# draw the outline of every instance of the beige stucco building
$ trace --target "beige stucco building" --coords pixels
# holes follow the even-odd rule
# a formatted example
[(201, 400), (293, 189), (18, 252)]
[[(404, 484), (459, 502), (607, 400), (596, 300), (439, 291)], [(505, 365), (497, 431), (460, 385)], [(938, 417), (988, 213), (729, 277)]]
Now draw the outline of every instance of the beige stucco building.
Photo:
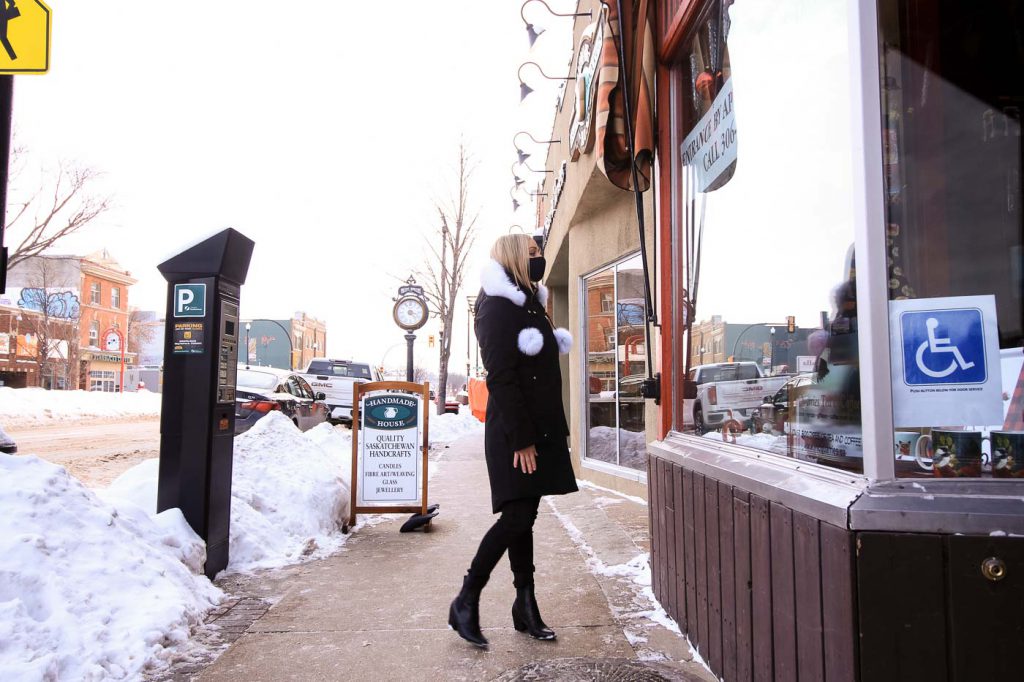
[[(599, 169), (595, 141), (594, 89), (581, 108), (577, 103), (576, 86), (571, 81), (557, 104), (551, 132), (544, 166), (548, 171), (536, 198), (541, 230), (545, 236), (548, 267), (545, 283), (550, 288), (553, 322), (570, 330), (574, 337), (573, 350), (563, 358), (564, 399), (570, 424), (572, 454), (578, 477), (633, 495), (646, 497), (646, 442), (657, 439), (658, 406), (639, 397), (640, 380), (646, 376), (647, 349), (643, 331), (644, 297), (635, 194), (615, 186)], [(576, 20), (573, 43), (576, 47), (569, 72), (577, 75), (577, 84), (582, 91), (594, 77), (586, 77), (588, 49), (580, 50), (588, 20)], [(642, 194), (646, 223), (646, 236), (652, 288), (657, 251), (653, 191)], [(531, 155), (530, 165), (537, 169), (545, 148), (518, 135), (518, 147)], [(596, 18), (600, 3), (580, 2), (580, 12), (592, 9)], [(654, 370), (659, 370), (655, 347)]]

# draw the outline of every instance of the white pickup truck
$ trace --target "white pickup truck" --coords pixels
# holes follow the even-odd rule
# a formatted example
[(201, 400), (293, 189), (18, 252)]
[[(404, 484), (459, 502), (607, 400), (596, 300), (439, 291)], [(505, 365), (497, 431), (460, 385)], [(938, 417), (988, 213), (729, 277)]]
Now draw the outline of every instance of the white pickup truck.
[(772, 396), (790, 377), (786, 376), (766, 377), (757, 363), (750, 361), (700, 365), (692, 368), (687, 376), (688, 395), (684, 401), (684, 419), (699, 434), (719, 428), (731, 418), (745, 426), (749, 424), (752, 411), (760, 407), (766, 397)]
[(314, 358), (301, 376), (308, 382), (315, 392), (323, 392), (326, 396), (325, 402), (331, 410), (331, 419), (335, 421), (350, 422), (353, 404), (353, 384), (383, 381), (382, 377), (378, 369), (369, 363), (363, 363), (345, 360)]

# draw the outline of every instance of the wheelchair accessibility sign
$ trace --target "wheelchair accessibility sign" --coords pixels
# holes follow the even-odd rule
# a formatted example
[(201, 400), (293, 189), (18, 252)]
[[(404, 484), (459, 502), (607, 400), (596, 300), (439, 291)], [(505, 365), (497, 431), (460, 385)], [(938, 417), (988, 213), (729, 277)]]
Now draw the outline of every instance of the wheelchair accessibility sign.
[(1001, 383), (995, 301), (991, 295), (896, 301), (890, 302), (890, 328), (892, 336), (894, 410), (897, 426), (906, 427), (949, 425), (985, 425), (1001, 422)]
[(904, 380), (909, 385), (970, 384), (984, 383), (987, 377), (984, 342), (983, 316), (979, 309), (932, 310), (902, 313), (900, 321), (904, 360)]

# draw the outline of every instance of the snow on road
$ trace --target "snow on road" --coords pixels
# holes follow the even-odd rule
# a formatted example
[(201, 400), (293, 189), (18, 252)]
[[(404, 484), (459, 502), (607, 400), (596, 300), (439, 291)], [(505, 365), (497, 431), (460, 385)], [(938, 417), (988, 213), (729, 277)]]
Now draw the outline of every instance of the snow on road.
[(99, 418), (115, 418), (124, 419), (159, 416), (161, 404), (161, 394), (147, 391), (120, 394), (99, 392), (75, 391), (54, 391), (37, 388), (18, 388), (0, 387), (0, 420), (5, 428), (12, 430), (21, 427)]

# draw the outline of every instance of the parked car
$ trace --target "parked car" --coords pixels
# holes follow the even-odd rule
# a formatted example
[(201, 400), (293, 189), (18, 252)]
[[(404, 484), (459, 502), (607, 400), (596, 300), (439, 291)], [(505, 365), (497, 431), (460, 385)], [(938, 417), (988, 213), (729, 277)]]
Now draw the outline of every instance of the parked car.
[(762, 404), (765, 397), (773, 394), (790, 378), (785, 376), (766, 377), (757, 362), (740, 361), (700, 365), (692, 368), (687, 376), (684, 398), (684, 417), (698, 435), (721, 427), (727, 420), (732, 419), (744, 425), (749, 424), (752, 412)]
[(326, 403), (330, 409), (330, 419), (350, 423), (353, 403), (353, 384), (358, 383), (378, 382), (384, 380), (378, 369), (369, 363), (335, 359), (314, 358), (301, 375), (315, 391), (322, 391), (326, 397)]
[(246, 432), (261, 418), (271, 411), (282, 411), (300, 430), (305, 431), (327, 420), (330, 413), (323, 392), (314, 392), (306, 380), (296, 373), (267, 367), (240, 366), (237, 372), (236, 395), (235, 434)]
[[(457, 397), (448, 396), (445, 400), (444, 411), (445, 414), (451, 413), (458, 414), (460, 405), (460, 403)], [(430, 389), (429, 396), (431, 403), (436, 405), (438, 401), (436, 392), (434, 389)]]
[(15, 441), (0, 427), (0, 453), (13, 454), (17, 454), (17, 446)]
[(751, 420), (752, 431), (756, 433), (784, 433), (785, 423), (794, 417), (789, 412), (804, 390), (814, 382), (814, 375), (810, 373), (805, 373), (793, 377), (788, 381), (774, 394), (765, 398), (761, 406), (752, 411)]

